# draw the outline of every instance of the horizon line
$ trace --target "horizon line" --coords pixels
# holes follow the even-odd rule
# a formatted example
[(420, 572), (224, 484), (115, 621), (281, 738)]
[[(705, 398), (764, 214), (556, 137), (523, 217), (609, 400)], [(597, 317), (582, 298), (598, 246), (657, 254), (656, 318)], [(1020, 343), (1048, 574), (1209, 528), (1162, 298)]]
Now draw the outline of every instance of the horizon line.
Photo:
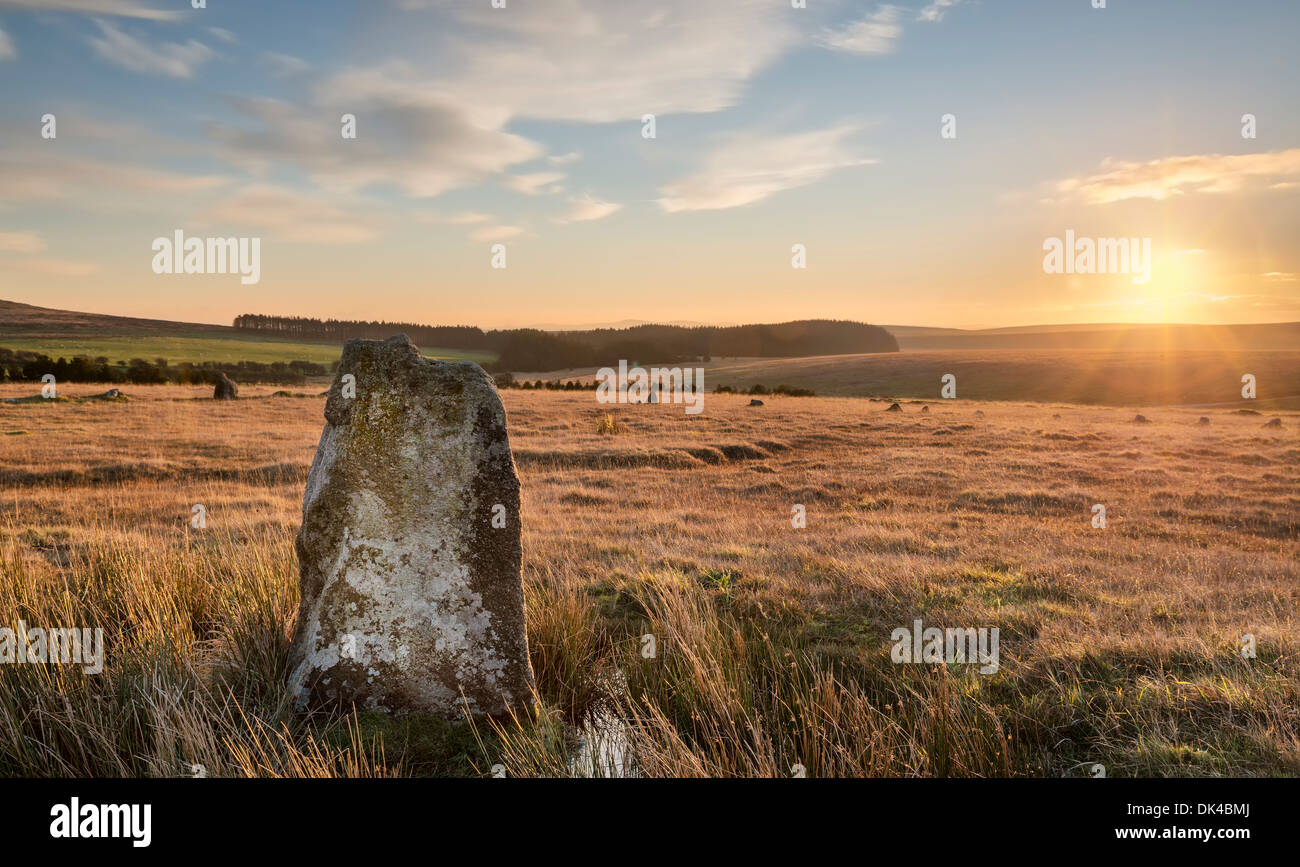
[[(531, 329), (549, 332), (563, 332), (607, 329), (616, 330), (648, 326), (695, 328), (725, 328), (785, 324), (802, 321), (826, 321), (851, 322), (887, 329), (929, 329), (975, 333), (1017, 329), (1026, 330), (1046, 328), (1131, 328), (1206, 327), (1225, 328), (1270, 325), (1300, 325), (1300, 320), (1260, 321), (1221, 323), (1175, 322), (1105, 322), (1089, 321), (1067, 322), (1041, 322), (1024, 325), (1004, 325), (980, 327), (965, 327), (931, 324), (889, 324), (870, 322), (859, 319), (809, 316), (804, 318), (775, 321), (680, 324), (647, 320), (622, 320), (618, 323), (582, 323), (553, 327), (555, 323), (525, 324), (483, 326), (478, 324), (450, 323), (394, 322), (390, 324), (426, 327), (476, 327), (485, 331)], [(0, 298), (0, 303), (16, 304), (53, 312), (91, 315), (118, 318), (226, 328), (234, 328), (232, 316), (230, 322), (215, 322), (198, 320), (174, 319), (52, 307)], [(383, 319), (366, 320), (342, 317), (306, 316), (312, 318), (359, 322), (374, 321), (383, 323)], [(289, 318), (296, 314), (264, 314), (242, 313), (237, 315), (258, 315)]]

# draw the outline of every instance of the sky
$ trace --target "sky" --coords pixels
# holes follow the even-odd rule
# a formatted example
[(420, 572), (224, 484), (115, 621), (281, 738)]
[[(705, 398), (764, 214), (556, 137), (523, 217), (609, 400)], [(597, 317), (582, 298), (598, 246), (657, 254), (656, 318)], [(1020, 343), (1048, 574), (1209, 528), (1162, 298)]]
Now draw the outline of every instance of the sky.
[[(1076, 0), (933, 0), (890, 4), (810, 0), (376, 0), (370, 2), (193, 0), (0, 0), (0, 298), (62, 309), (227, 324), (241, 312), (501, 327), (638, 320), (737, 323), (819, 318), (966, 328), (1081, 322), (1271, 322), (1300, 320), (1300, 61), (1300, 3), (1278, 0)], [(246, 285), (237, 274), (155, 274), (155, 238), (259, 238), (260, 280)], [(1045, 248), (1067, 238), (1150, 240), (1149, 281), (1128, 273), (1048, 273)]]

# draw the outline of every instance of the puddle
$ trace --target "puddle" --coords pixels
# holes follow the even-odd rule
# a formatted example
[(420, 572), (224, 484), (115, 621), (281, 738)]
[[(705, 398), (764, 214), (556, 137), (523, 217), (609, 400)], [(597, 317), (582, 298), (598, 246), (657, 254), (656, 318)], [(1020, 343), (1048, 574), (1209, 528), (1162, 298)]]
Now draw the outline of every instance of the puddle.
[[(634, 764), (627, 725), (620, 717), (606, 710), (599, 710), (594, 712), (578, 731), (578, 745), (575, 753), (569, 764), (569, 770), (575, 776), (593, 778), (622, 778), (639, 776)], [(621, 696), (626, 695), (626, 677), (623, 671), (617, 670), (609, 676), (608, 689)]]
[(626, 723), (619, 717), (602, 711), (596, 714), (584, 724), (578, 733), (578, 745), (576, 753), (569, 763), (569, 769), (575, 776), (601, 778), (622, 778), (639, 776), (636, 772), (631, 752)]

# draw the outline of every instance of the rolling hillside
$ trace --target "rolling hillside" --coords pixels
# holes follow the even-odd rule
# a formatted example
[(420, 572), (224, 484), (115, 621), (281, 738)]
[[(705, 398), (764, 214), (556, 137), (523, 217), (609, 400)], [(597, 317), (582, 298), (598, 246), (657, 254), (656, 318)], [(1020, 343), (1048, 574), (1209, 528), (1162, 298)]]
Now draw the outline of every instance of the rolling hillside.
[[(772, 388), (779, 385), (812, 390), (819, 396), (913, 399), (940, 402), (940, 377), (951, 372), (957, 379), (958, 401), (1014, 401), (1144, 407), (1167, 406), (1300, 410), (1300, 351), (1218, 351), (1214, 350), (1110, 351), (1067, 349), (1033, 349), (1029, 350), (939, 350), (777, 359), (719, 359), (691, 366), (703, 367), (706, 393), (722, 385), (745, 391), (759, 384)], [(585, 368), (563, 371), (517, 373), (518, 380), (593, 380), (595, 369)], [(1256, 375), (1258, 397), (1246, 401), (1240, 396), (1242, 374)]]
[(1127, 351), (1220, 349), (1225, 350), (1300, 350), (1300, 322), (1287, 323), (1222, 325), (1148, 324), (1092, 324), (1028, 326), (974, 330), (912, 326), (883, 326), (897, 338), (901, 351), (1010, 349), (1015, 350), (1048, 349), (1079, 349)]
[[(898, 397), (938, 400), (942, 375), (956, 375), (958, 400), (1013, 400), (1051, 403), (1168, 406), (1229, 405), (1261, 409), (1266, 407), (1300, 409), (1300, 351), (1237, 350), (1107, 351), (1080, 349), (1032, 349), (1028, 350), (936, 350), (881, 354), (790, 359), (723, 361), (706, 367), (705, 379), (710, 389), (720, 384), (746, 388), (756, 383), (814, 389), (818, 395)], [(1258, 392), (1255, 400), (1241, 399), (1241, 376), (1247, 372), (1256, 376)]]
[[(958, 376), (958, 399), (1151, 406), (1216, 404), (1298, 409), (1300, 400), (1300, 322), (1256, 325), (1079, 325), (1014, 327), (972, 331), (918, 326), (885, 326), (903, 351), (785, 358), (714, 358), (705, 364), (707, 388), (789, 385), (829, 396), (874, 396), (938, 400), (939, 378), (947, 372)], [(168, 358), (170, 362), (309, 361), (327, 365), (338, 359), (339, 343), (237, 331), (232, 327), (62, 311), (0, 300), (0, 347), (41, 352), (53, 357), (105, 356), (113, 360)], [(492, 353), (421, 346), (431, 357), (491, 362)], [(515, 374), (523, 379), (591, 378), (594, 367)], [(1258, 379), (1258, 400), (1241, 401), (1240, 378), (1246, 372)]]
[[(52, 358), (84, 355), (92, 358), (103, 356), (115, 362), (138, 358), (165, 358), (170, 362), (226, 362), (249, 361), (264, 363), (304, 361), (327, 365), (339, 360), (340, 342), (277, 338), (269, 335), (244, 333), (228, 326), (137, 318), (59, 310), (0, 300), (0, 347), (42, 353)], [(493, 359), (492, 353), (434, 347), (420, 347), (427, 356), (451, 360), (466, 359), (484, 363)]]
[(0, 299), (0, 338), (18, 335), (33, 335), (45, 337), (57, 337), (81, 335), (108, 336), (132, 336), (189, 335), (226, 336), (235, 334), (235, 328), (224, 326), (127, 317), (53, 309)]

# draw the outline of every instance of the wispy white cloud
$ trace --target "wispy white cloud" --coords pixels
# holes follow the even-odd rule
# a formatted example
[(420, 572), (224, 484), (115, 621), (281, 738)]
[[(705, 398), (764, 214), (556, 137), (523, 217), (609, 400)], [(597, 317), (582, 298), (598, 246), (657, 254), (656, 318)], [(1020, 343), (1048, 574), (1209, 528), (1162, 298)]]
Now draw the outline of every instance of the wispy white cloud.
[(891, 5), (882, 5), (863, 19), (842, 30), (824, 32), (820, 39), (821, 44), (833, 50), (864, 55), (879, 55), (891, 53), (902, 34), (901, 11), (899, 7)]
[(0, 203), (48, 199), (90, 203), (101, 199), (110, 201), (117, 207), (126, 206), (142, 195), (156, 200), (196, 194), (216, 189), (227, 183), (227, 178), (215, 175), (183, 173), (86, 158), (69, 157), (39, 149), (0, 152)]
[(234, 44), (238, 42), (236, 34), (224, 28), (212, 26), (207, 28), (208, 32), (221, 41), (230, 44)]
[(1055, 184), (1056, 193), (1066, 200), (1080, 200), (1090, 204), (1106, 204), (1132, 199), (1162, 200), (1187, 194), (1218, 194), (1236, 192), (1253, 187), (1277, 187), (1280, 181), (1300, 178), (1300, 148), (1283, 151), (1235, 155), (1208, 154), (1166, 157), (1146, 162), (1129, 162), (1106, 159), (1101, 165), (1101, 171), (1089, 176), (1065, 179)]
[[(551, 169), (579, 161), (580, 152), (548, 156), (537, 143), (507, 130), (512, 121), (531, 118), (597, 123), (636, 120), (644, 113), (714, 112), (736, 104), (748, 79), (798, 43), (797, 17), (767, 0), (735, 0), (726, 4), (662, 0), (651, 13), (640, 5), (557, 0), (541, 9), (531, 4), (512, 5), (508, 14), (480, 5), (433, 3), (429, 11), (401, 11), (403, 32), (420, 33), (425, 27), (432, 47), (427, 58), (393, 59), (347, 67), (320, 79), (305, 107), (262, 99), (236, 101), (250, 123), (215, 123), (207, 126), (225, 158), (250, 172), (267, 173), (275, 163), (299, 168), (324, 189), (348, 191), (375, 184), (394, 186), (414, 197), (430, 197), (498, 176), (509, 189), (532, 195), (561, 192), (562, 173), (545, 171), (506, 174), (515, 166), (545, 157)], [(344, 112), (357, 115), (357, 140), (341, 141), (334, 121)]]
[(220, 228), (221, 232), (232, 234), (248, 230), (265, 231), (284, 241), (314, 243), (358, 243), (370, 240), (377, 236), (379, 228), (375, 221), (356, 216), (354, 209), (345, 208), (331, 200), (303, 194), (286, 188), (254, 183), (202, 211), (196, 218), (199, 223)]
[(571, 209), (562, 217), (556, 220), (561, 223), (588, 222), (600, 220), (612, 215), (622, 208), (621, 204), (604, 201), (587, 194), (570, 200)]
[(1216, 295), (1194, 292), (1189, 293), (1185, 293), (1183, 297), (1198, 299), (1205, 303), (1219, 303), (1232, 300), (1237, 300), (1254, 297), (1254, 295)]
[[(543, 153), (539, 145), (519, 136), (476, 123), (464, 106), (436, 94), (381, 88), (363, 95), (322, 93), (313, 105), (305, 108), (270, 99), (238, 99), (234, 104), (251, 123), (241, 126), (210, 124), (207, 130), (227, 159), (253, 173), (264, 174), (274, 163), (287, 163), (303, 168), (318, 185), (334, 191), (351, 191), (374, 185), (396, 186), (412, 197), (431, 197), (500, 173), (512, 165), (535, 159)], [(339, 120), (344, 112), (357, 115), (357, 139), (342, 139)]]
[(36, 234), (27, 232), (7, 233), (0, 232), (0, 252), (34, 253), (39, 252), (45, 248), (44, 241)]
[(295, 75), (304, 73), (312, 69), (312, 65), (304, 59), (283, 53), (267, 51), (263, 53), (261, 57), (263, 62), (272, 69), (276, 75)]
[(482, 242), (507, 240), (525, 234), (525, 228), (517, 226), (489, 226), (472, 232), (469, 237), (473, 240)]
[(547, 161), (553, 165), (564, 166), (572, 164), (582, 160), (583, 154), (579, 151), (574, 151), (568, 153), (548, 156)]
[(175, 10), (156, 9), (143, 6), (131, 0), (0, 0), (0, 7), (43, 12), (73, 12), (93, 14), (99, 16), (112, 16), (161, 21), (179, 19), (183, 13)]
[(917, 20), (927, 22), (937, 22), (942, 21), (948, 9), (958, 4), (961, 0), (933, 0), (930, 4), (923, 8), (918, 15)]
[(626, 121), (647, 112), (657, 114), (716, 112), (737, 104), (748, 81), (787, 51), (800, 45), (799, 15), (771, 0), (731, 0), (721, 3), (692, 0), (658, 0), (650, 11), (643, 3), (591, 3), (586, 0), (554, 0), (545, 4), (513, 3), (506, 14), (486, 4), (429, 4), (455, 19), (453, 27), (411, 12), (407, 30), (428, 26), (431, 40), (446, 32), (473, 32), (477, 38), (449, 40), (435, 55), (447, 59), (448, 74), (423, 74), (413, 66), (389, 62), (375, 69), (350, 71), (346, 78), (377, 74), (396, 87), (451, 94), (491, 115), (495, 124), (517, 117), (599, 123)]
[(565, 178), (565, 174), (557, 172), (539, 172), (509, 176), (504, 181), (505, 185), (515, 191), (530, 195), (537, 195), (543, 192), (555, 192), (559, 190), (559, 182)]
[(18, 55), (12, 39), (4, 30), (0, 29), (0, 61), (15, 59)]
[(97, 21), (102, 35), (89, 37), (90, 45), (100, 57), (119, 66), (140, 73), (160, 74), (172, 77), (190, 79), (198, 67), (215, 56), (214, 52), (204, 44), (192, 39), (184, 43), (165, 43), (151, 44), (144, 39), (133, 36), (105, 21)]
[(476, 224), (490, 221), (492, 219), (491, 215), (474, 212), (463, 212), (447, 218), (443, 222), (462, 225), (467, 224)]
[(734, 140), (708, 157), (702, 170), (693, 175), (667, 185), (661, 189), (660, 206), (668, 212), (726, 209), (757, 202), (778, 192), (811, 184), (838, 170), (875, 162), (856, 153), (846, 140), (859, 129), (851, 124), (811, 132), (780, 136), (747, 135)]

